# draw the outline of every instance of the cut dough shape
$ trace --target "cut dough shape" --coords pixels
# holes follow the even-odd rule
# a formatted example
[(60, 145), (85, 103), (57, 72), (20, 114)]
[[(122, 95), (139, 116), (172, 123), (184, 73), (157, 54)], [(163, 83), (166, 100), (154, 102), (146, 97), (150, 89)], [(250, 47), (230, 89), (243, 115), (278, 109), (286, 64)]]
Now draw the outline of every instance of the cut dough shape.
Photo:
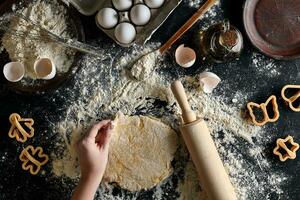
[(121, 187), (130, 191), (138, 191), (142, 189), (149, 189), (158, 184), (170, 175), (173, 171), (171, 164), (178, 145), (176, 132), (170, 127), (157, 119), (144, 116), (126, 116), (121, 113), (118, 113), (115, 121), (114, 130), (111, 141), (108, 165), (104, 177), (107, 182), (115, 182)]

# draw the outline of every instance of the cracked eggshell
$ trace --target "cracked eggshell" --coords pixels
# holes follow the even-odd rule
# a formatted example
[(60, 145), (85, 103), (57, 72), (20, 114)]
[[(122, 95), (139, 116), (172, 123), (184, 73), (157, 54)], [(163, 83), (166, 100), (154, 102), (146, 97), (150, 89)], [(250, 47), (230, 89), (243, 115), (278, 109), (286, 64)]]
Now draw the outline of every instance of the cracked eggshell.
[(142, 26), (147, 24), (150, 20), (151, 16), (151, 12), (149, 8), (146, 6), (142, 4), (137, 4), (131, 9), (130, 14), (130, 18), (133, 23), (138, 26)]
[(119, 11), (125, 11), (130, 9), (133, 4), (133, 0), (112, 0), (113, 6)]
[(110, 29), (116, 26), (118, 22), (118, 14), (114, 9), (110, 8), (104, 8), (100, 10), (97, 15), (96, 18), (97, 23), (102, 27), (106, 29)]
[(55, 65), (51, 59), (47, 58), (39, 58), (34, 64), (34, 69), (35, 73), (39, 79), (49, 80), (55, 77), (56, 73), (56, 69)]
[(13, 82), (17, 82), (21, 80), (24, 77), (25, 73), (25, 69), (24, 65), (20, 62), (12, 62), (8, 63), (4, 66), (3, 71), (4, 76), (8, 81)]
[(123, 22), (123, 23), (118, 24), (115, 29), (115, 33), (114, 33), (117, 40), (119, 42), (123, 44), (129, 44), (135, 40), (136, 35), (136, 31), (135, 27), (131, 24), (127, 22)]
[(211, 72), (204, 72), (200, 74), (200, 84), (202, 88), (205, 93), (212, 93), (213, 91), (221, 81), (221, 79), (215, 74)]
[(184, 47), (186, 46), (183, 44), (176, 49), (175, 55), (176, 63), (182, 67), (187, 68), (191, 67), (195, 62), (196, 60), (196, 54), (194, 50), (188, 47)]
[(149, 7), (153, 9), (156, 9), (162, 6), (164, 2), (164, 0), (145, 0), (145, 4)]

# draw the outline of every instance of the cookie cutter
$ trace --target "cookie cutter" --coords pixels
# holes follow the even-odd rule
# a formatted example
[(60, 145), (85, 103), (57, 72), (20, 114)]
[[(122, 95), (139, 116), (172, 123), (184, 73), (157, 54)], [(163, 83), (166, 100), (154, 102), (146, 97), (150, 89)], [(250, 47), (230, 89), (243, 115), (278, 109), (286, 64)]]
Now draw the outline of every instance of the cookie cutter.
[(30, 145), (23, 149), (23, 150), (20, 155), (19, 158), (23, 163), (22, 164), (22, 169), (26, 171), (29, 170), (32, 175), (36, 175), (40, 170), (42, 165), (45, 165), (49, 160), (49, 156), (43, 153), (43, 149), (40, 147), (38, 147), (34, 148), (34, 147)]
[[(281, 91), (281, 95), (282, 97), (287, 103), (292, 110), (296, 112), (300, 112), (300, 103), (297, 108), (296, 106), (295, 108), (294, 104), (299, 98), (300, 100), (300, 85), (287, 85), (283, 87)], [(287, 96), (286, 98), (286, 90), (288, 89), (298, 89), (298, 92), (292, 96), (288, 98)]]
[[(269, 97), (265, 103), (259, 104), (253, 102), (249, 102), (247, 105), (248, 110), (253, 123), (258, 126), (262, 126), (269, 122), (274, 122), (278, 120), (280, 115), (279, 112), (276, 96), (273, 95)], [(257, 120), (253, 110), (254, 107), (257, 108), (261, 109), (263, 113), (263, 120), (259, 121)], [(270, 102), (272, 103), (274, 115), (271, 119), (270, 117), (267, 108), (267, 107)]]
[[(280, 161), (284, 162), (285, 161), (288, 159), (292, 159), (292, 160), (296, 158), (296, 152), (299, 148), (299, 144), (295, 143), (292, 136), (289, 135), (284, 139), (281, 138), (277, 139), (276, 144), (276, 146), (273, 151), (274, 154), (279, 156)], [(279, 151), (280, 149), (284, 150), (287, 153), (283, 154)], [(287, 147), (286, 143), (290, 143), (291, 147)]]
[[(34, 128), (32, 127), (34, 123), (34, 120), (31, 118), (21, 118), (20, 114), (14, 113), (10, 115), (9, 120), (11, 124), (11, 127), (9, 131), (8, 136), (11, 138), (16, 138), (17, 141), (22, 143), (26, 142), (28, 138), (30, 138), (34, 136)], [(26, 131), (22, 125), (19, 123), (23, 122), (27, 129), (29, 129), (29, 131)]]

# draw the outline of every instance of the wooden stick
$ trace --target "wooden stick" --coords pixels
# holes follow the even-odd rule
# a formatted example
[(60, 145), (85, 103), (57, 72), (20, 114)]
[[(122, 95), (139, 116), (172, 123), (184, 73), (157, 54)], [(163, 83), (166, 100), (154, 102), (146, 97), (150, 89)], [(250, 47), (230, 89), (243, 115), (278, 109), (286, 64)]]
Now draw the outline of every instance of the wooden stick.
[(203, 15), (204, 14), (218, 1), (216, 0), (207, 0), (198, 10), (183, 26), (159, 49), (161, 53), (163, 53), (171, 47), (179, 38), (195, 24)]
[(188, 102), (184, 88), (181, 82), (180, 81), (176, 81), (171, 84), (171, 89), (174, 95), (174, 96), (178, 103), (182, 111), (182, 118), (184, 123), (187, 124), (191, 123), (195, 121), (196, 121), (196, 116), (194, 112), (192, 110)]
[(178, 103), (182, 110), (182, 116), (184, 123), (180, 128), (183, 138), (194, 163), (200, 179), (201, 187), (203, 187), (207, 194), (210, 200), (235, 200), (237, 199), (233, 185), (232, 185), (218, 153), (218, 152), (205, 121), (201, 119), (196, 120), (196, 115), (192, 110), (188, 102), (183, 86), (180, 81), (174, 81), (171, 86), (172, 91)]

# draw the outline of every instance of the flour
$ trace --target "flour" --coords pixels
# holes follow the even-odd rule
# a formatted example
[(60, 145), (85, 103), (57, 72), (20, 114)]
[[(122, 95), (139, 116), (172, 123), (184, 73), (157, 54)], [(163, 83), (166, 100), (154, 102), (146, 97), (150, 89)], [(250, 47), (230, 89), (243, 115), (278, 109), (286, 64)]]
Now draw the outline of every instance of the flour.
[[(221, 7), (221, 3), (219, 0), (205, 13), (204, 14), (199, 21), (199, 26), (200, 30), (204, 30), (208, 28), (212, 25), (217, 23), (220, 21), (218, 17), (223, 13), (223, 11)], [(202, 4), (203, 6), (204, 1), (203, 0), (186, 0), (186, 2), (190, 7), (199, 9)]]
[(155, 67), (156, 62), (157, 64), (158, 57), (160, 54), (159, 50), (156, 50), (156, 51), (148, 53), (140, 58), (133, 66), (131, 70), (131, 72), (132, 76), (136, 78), (138, 80), (143, 80), (149, 77), (153, 71)]
[[(58, 139), (51, 155), (53, 162), (53, 175), (58, 176), (66, 176), (78, 181), (79, 175), (79, 168), (74, 144), (95, 121), (107, 118), (113, 118), (116, 113), (120, 111), (128, 115), (148, 115), (157, 117), (177, 131), (180, 117), (180, 111), (170, 90), (170, 84), (173, 78), (168, 74), (173, 67), (171, 62), (161, 61), (160, 65), (153, 70), (148, 78), (137, 82), (131, 75), (131, 63), (141, 56), (155, 48), (158, 44), (149, 44), (145, 49), (135, 45), (131, 51), (122, 54), (117, 58), (110, 60), (110, 55), (99, 58), (84, 56), (82, 63), (83, 67), (75, 77), (74, 89), (81, 88), (78, 93), (72, 93), (70, 88), (68, 99), (70, 103), (67, 109), (62, 115), (60, 122), (53, 124), (53, 129)], [(266, 198), (272, 194), (278, 196), (283, 193), (281, 186), (288, 178), (273, 171), (272, 166), (264, 155), (265, 144), (270, 142), (270, 138), (263, 128), (253, 126), (244, 120), (241, 113), (241, 105), (245, 104), (246, 99), (240, 96), (248, 96), (238, 90), (235, 96), (237, 103), (231, 105), (227, 104), (228, 100), (226, 96), (213, 94), (207, 95), (201, 91), (198, 75), (181, 78), (190, 102), (197, 115), (205, 118), (207, 122), (221, 157), (241, 200)], [(153, 196), (154, 199), (183, 199), (187, 195), (192, 194), (199, 195), (201, 200), (206, 200), (205, 195), (197, 183), (195, 170), (188, 159), (188, 154), (183, 143), (175, 159), (175, 163), (173, 175), (155, 188)], [(96, 199), (114, 199), (112, 192), (114, 186), (103, 184), (98, 190)], [(119, 199), (126, 199), (127, 192), (121, 189)], [(114, 52), (114, 47), (104, 46), (105, 52)], [(131, 194), (130, 199), (137, 199), (140, 192)], [(178, 179), (178, 186), (174, 185), (172, 179)], [(224, 82), (217, 87), (227, 87)], [(162, 102), (164, 106), (158, 106), (156, 102)], [(178, 188), (174, 191), (173, 187)], [(59, 154), (55, 152), (64, 152)]]
[(252, 62), (252, 66), (253, 66), (257, 74), (262, 76), (266, 76), (272, 78), (279, 76), (281, 73), (280, 71), (282, 67), (278, 64), (277, 64), (275, 60), (267, 57), (259, 53), (253, 53), (251, 58)]
[[(75, 52), (60, 45), (53, 42), (47, 42), (40, 38), (45, 38), (45, 36), (41, 36), (37, 27), (33, 27), (22, 19), (14, 18), (11, 22), (9, 29), (21, 34), (22, 36), (16, 35), (10, 32), (5, 33), (2, 39), (3, 46), (9, 54), (10, 59), (13, 61), (18, 61), (24, 64), (26, 71), (25, 77), (32, 79), (36, 79), (33, 67), (35, 61), (39, 58), (46, 57), (52, 59), (55, 64), (58, 73), (67, 73), (73, 62)], [(31, 19), (31, 20), (40, 24), (41, 26), (55, 34), (63, 37), (70, 38), (74, 36), (68, 31), (67, 12), (65, 8), (56, 1), (52, 1), (50, 2), (38, 0), (30, 4), (25, 8), (18, 11)], [(12, 9), (16, 10), (16, 5), (14, 5)], [(25, 85), (26, 82), (22, 81)]]
[(203, 0), (185, 0), (186, 3), (191, 7), (198, 8), (203, 2)]

